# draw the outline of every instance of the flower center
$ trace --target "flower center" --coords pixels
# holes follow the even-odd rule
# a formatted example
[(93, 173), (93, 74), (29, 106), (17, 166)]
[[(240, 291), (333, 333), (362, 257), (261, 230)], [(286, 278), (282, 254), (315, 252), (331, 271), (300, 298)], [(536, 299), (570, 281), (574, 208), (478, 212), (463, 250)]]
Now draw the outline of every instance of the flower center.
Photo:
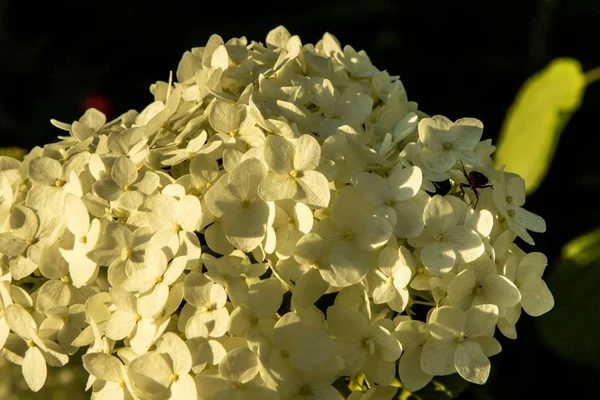
[(341, 237), (342, 240), (345, 241), (350, 241), (354, 240), (355, 235), (351, 232), (344, 232)]
[(299, 395), (305, 397), (311, 396), (312, 395), (312, 391), (309, 385), (305, 384), (303, 384), (300, 388), (298, 392)]
[(71, 282), (71, 281), (68, 275), (64, 275), (66, 276), (62, 276), (60, 279), (63, 283), (68, 284)]
[(293, 170), (289, 172), (289, 175), (294, 179), (302, 177), (302, 171)]
[(443, 146), (445, 150), (451, 150), (452, 148), (452, 144), (450, 143), (445, 143)]
[(370, 339), (369, 338), (365, 338), (362, 343), (363, 347), (370, 353), (368, 354), (374, 354), (375, 350), (375, 346), (374, 342)]
[(122, 259), (124, 260), (129, 259), (131, 258), (133, 254), (133, 250), (129, 248), (124, 248), (122, 252)]
[(58, 179), (55, 182), (56, 187), (60, 187), (59, 188), (65, 185), (66, 182), (62, 180)]

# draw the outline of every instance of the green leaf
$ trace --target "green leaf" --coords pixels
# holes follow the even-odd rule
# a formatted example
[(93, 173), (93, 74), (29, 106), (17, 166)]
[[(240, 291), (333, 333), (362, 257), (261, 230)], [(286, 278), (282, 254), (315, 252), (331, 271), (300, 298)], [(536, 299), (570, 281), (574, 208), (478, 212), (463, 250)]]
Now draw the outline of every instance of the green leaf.
[(552, 61), (546, 68), (530, 77), (521, 88), (504, 121), (495, 155), (495, 163), (497, 168), (504, 164), (506, 171), (518, 173), (526, 182), (526, 190), (528, 194), (536, 190), (547, 173), (558, 143), (560, 135), (571, 116), (579, 107), (586, 85), (586, 77), (578, 61), (570, 58), (559, 58)]
[(557, 353), (566, 359), (581, 364), (591, 365), (600, 371), (600, 316), (600, 307), (598, 307), (598, 293), (600, 286), (600, 229), (584, 235), (573, 240), (563, 247), (562, 257), (550, 271), (546, 279), (548, 286), (553, 294), (555, 301), (555, 306), (550, 312), (535, 320), (540, 338)]

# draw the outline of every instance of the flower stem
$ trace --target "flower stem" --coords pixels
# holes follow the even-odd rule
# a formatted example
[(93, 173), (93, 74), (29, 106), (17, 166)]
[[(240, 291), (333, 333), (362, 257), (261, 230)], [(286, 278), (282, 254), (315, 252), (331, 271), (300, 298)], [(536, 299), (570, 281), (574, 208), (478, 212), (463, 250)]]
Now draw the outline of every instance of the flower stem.
[(585, 73), (586, 84), (588, 85), (596, 81), (600, 80), (600, 67), (596, 67), (586, 72)]

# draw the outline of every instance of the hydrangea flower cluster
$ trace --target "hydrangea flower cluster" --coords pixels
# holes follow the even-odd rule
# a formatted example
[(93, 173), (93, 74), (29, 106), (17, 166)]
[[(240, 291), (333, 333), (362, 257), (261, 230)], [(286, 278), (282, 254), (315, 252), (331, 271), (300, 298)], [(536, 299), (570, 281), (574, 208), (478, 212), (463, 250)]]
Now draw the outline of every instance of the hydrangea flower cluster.
[[(36, 392), (45, 384), (47, 366), (63, 366), (80, 350), (93, 398), (156, 399), (339, 399), (336, 381), (362, 376), (368, 392), (354, 392), (350, 398), (392, 398), (398, 390), (397, 378), (408, 391), (420, 390), (435, 376), (457, 373), (468, 381), (483, 385), (490, 372), (490, 357), (501, 351), (494, 328), (513, 340), (521, 310), (535, 317), (552, 309), (554, 299), (542, 279), (547, 260), (543, 253), (525, 253), (514, 241), (534, 242), (528, 231), (545, 232), (545, 221), (525, 209), (524, 181), (517, 175), (494, 169), (490, 156), (495, 149), (490, 140), (481, 141), (483, 124), (469, 117), (452, 122), (443, 116), (427, 117), (408, 99), (400, 79), (374, 67), (365, 52), (343, 47), (328, 33), (316, 45), (304, 44), (281, 26), (269, 32), (265, 43), (212, 36), (206, 45), (184, 53), (176, 74), (177, 82), (158, 82), (150, 87), (155, 100), (141, 112), (129, 111), (109, 123), (101, 112), (91, 108), (74, 123), (51, 122), (67, 133), (57, 142), (33, 149), (22, 161), (0, 157), (0, 344), (2, 357), (21, 366), (27, 385)], [(472, 170), (488, 178), (494, 187), (478, 188)]]

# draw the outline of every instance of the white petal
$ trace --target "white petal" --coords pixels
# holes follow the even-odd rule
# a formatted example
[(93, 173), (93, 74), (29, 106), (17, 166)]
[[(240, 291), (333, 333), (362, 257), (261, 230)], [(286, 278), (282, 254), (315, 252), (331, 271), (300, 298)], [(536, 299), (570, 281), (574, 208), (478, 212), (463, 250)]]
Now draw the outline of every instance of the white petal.
[(524, 310), (530, 315), (536, 317), (546, 313), (552, 309), (554, 305), (554, 299), (545, 282), (532, 276), (520, 283), (519, 288), (521, 295), (522, 295), (521, 304)]
[(31, 180), (37, 183), (50, 186), (54, 186), (57, 179), (61, 178), (62, 172), (62, 166), (58, 161), (48, 157), (42, 157), (31, 160), (28, 170), (28, 175)]
[(290, 175), (288, 174), (279, 174), (269, 173), (261, 183), (258, 189), (258, 193), (261, 198), (266, 201), (275, 201), (283, 199), (291, 199), (297, 197), (299, 190), (299, 182)]
[(406, 202), (397, 203), (393, 206), (396, 213), (396, 222), (394, 229), (396, 236), (403, 238), (413, 238), (419, 236), (423, 230), (424, 226), (423, 214), (421, 209), (415, 201), (408, 201)]
[(391, 193), (395, 201), (404, 201), (414, 197), (421, 187), (422, 181), (422, 173), (420, 168), (416, 167), (401, 168), (400, 163), (397, 166), (393, 168), (388, 179)]
[(251, 285), (248, 294), (248, 307), (258, 318), (273, 317), (281, 305), (283, 298), (283, 294), (281, 284), (279, 280), (275, 278), (269, 278)]
[(421, 358), (421, 367), (424, 372), (430, 375), (448, 375), (456, 372), (455, 363), (455, 354), (458, 344), (455, 340), (446, 340), (430, 338), (423, 347)]
[(194, 231), (199, 221), (202, 216), (202, 210), (201, 205), (199, 199), (195, 196), (187, 195), (180, 199), (177, 205), (176, 213), (178, 222), (183, 229), (187, 231)]
[(168, 390), (172, 371), (164, 356), (156, 352), (151, 352), (142, 355), (131, 362), (129, 366), (130, 376), (135, 384), (146, 393), (155, 394), (163, 393)]
[(165, 353), (169, 355), (173, 363), (173, 370), (176, 375), (181, 375), (186, 374), (191, 370), (192, 364), (192, 357), (188, 348), (182, 339), (174, 333), (170, 332), (166, 332), (161, 338), (157, 345), (157, 351), (161, 353)]
[(125, 186), (133, 184), (136, 181), (138, 174), (137, 168), (133, 162), (126, 156), (122, 156), (117, 159), (113, 165), (111, 172), (111, 176), (114, 181), (120, 188), (124, 188)]
[(431, 380), (433, 376), (423, 372), (421, 365), (421, 360), (422, 348), (416, 348), (414, 349), (406, 350), (400, 359), (398, 367), (398, 372), (401, 382), (409, 391), (414, 392), (426, 386)]
[(464, 334), (466, 337), (479, 336), (493, 336), (494, 331), (498, 318), (498, 307), (492, 304), (482, 304), (472, 308), (466, 313), (467, 321), (464, 330)]
[(299, 189), (294, 198), (313, 208), (324, 208), (329, 205), (330, 197), (330, 193), (328, 180), (322, 173), (315, 171), (305, 171), (300, 178), (296, 179), (299, 186)]
[(172, 384), (170, 388), (171, 394), (170, 398), (180, 400), (195, 400), (198, 398), (196, 385), (193, 379), (188, 373), (179, 375), (178, 380)]
[(451, 204), (443, 197), (439, 195), (434, 195), (430, 200), (425, 208), (423, 215), (425, 225), (436, 233), (445, 234), (450, 227), (451, 227), (453, 211)]
[(424, 266), (431, 272), (437, 275), (445, 274), (451, 270), (455, 263), (456, 259), (455, 253), (448, 244), (441, 242), (433, 242), (424, 247), (421, 252), (421, 259)]
[(105, 328), (105, 332), (106, 336), (114, 340), (120, 340), (124, 338), (131, 333), (134, 328), (136, 324), (136, 315), (130, 312), (122, 310), (117, 310), (110, 318), (107, 323)]
[(320, 144), (318, 142), (312, 135), (305, 134), (298, 138), (294, 145), (295, 145), (296, 151), (293, 162), (294, 169), (301, 171), (315, 170), (319, 164), (321, 152)]
[(521, 301), (521, 294), (515, 285), (510, 280), (503, 276), (499, 275), (490, 275), (483, 281), (483, 293), (486, 303), (494, 304), (500, 307), (513, 307)]
[(371, 328), (366, 316), (358, 311), (348, 307), (335, 305), (329, 307), (327, 310), (327, 317), (328, 327), (331, 333), (339, 340), (348, 343), (357, 343), (364, 338), (369, 336)]
[(258, 365), (257, 356), (252, 351), (247, 348), (238, 348), (229, 352), (219, 364), (219, 371), (224, 378), (234, 382), (245, 383), (251, 381), (258, 373)]
[(544, 219), (539, 216), (528, 211), (520, 207), (514, 207), (515, 214), (512, 220), (517, 224), (524, 227), (529, 230), (535, 232), (542, 233), (546, 231), (546, 225)]
[(456, 226), (448, 231), (446, 236), (448, 245), (456, 252), (457, 260), (458, 263), (466, 263), (474, 261), (482, 255), (485, 250), (481, 237), (474, 231), (472, 229), (465, 226)]
[(243, 161), (229, 174), (227, 186), (232, 194), (237, 198), (241, 200), (248, 199), (255, 199), (257, 196), (258, 187), (267, 174), (267, 169), (262, 162), (255, 158), (250, 158), (244, 161)]
[(429, 324), (431, 335), (438, 339), (453, 340), (460, 336), (464, 329), (467, 321), (467, 315), (461, 310), (455, 307), (449, 306), (442, 306), (433, 310), (429, 318)]
[(301, 275), (296, 282), (295, 289), (292, 299), (293, 304), (297, 306), (314, 304), (327, 290), (329, 286), (323, 279), (318, 269), (310, 268), (308, 271)]
[(35, 392), (39, 391), (44, 385), (47, 375), (47, 369), (45, 360), (40, 350), (35, 346), (28, 349), (23, 360), (22, 368), (22, 372), (26, 382), (30, 389)]
[(13, 332), (26, 339), (30, 339), (36, 334), (37, 326), (32, 316), (20, 304), (11, 304), (5, 310), (5, 314), (6, 322)]
[(389, 239), (392, 234), (393, 230), (392, 226), (383, 218), (372, 215), (366, 215), (358, 221), (359, 225), (353, 228), (356, 236), (356, 243), (360, 249), (367, 251), (372, 251), (377, 249), (384, 245)]
[(264, 150), (264, 155), (266, 163), (270, 170), (278, 174), (286, 174), (293, 170), (294, 170), (294, 159), (296, 151), (296, 148), (292, 142), (278, 135), (269, 135), (266, 139)]
[(150, 292), (140, 296), (137, 301), (137, 306), (139, 314), (146, 318), (150, 318), (155, 316), (161, 312), (166, 304), (169, 293), (168, 285), (161, 283), (154, 286), (154, 288)]
[(78, 197), (68, 193), (65, 197), (64, 210), (64, 214), (65, 224), (70, 231), (78, 238), (87, 235), (89, 228), (89, 214), (82, 200)]
[(351, 126), (360, 124), (364, 122), (370, 114), (372, 109), (373, 101), (370, 95), (364, 93), (362, 86), (357, 83), (348, 87), (337, 100), (335, 108), (335, 112), (339, 117), (342, 122)]
[(357, 283), (365, 277), (369, 268), (369, 253), (358, 248), (353, 242), (347, 241), (340, 241), (334, 245), (329, 256), (332, 269), (338, 277), (345, 281), (347, 286)]
[(92, 375), (100, 379), (108, 381), (117, 382), (121, 382), (121, 368), (122, 362), (114, 356), (103, 353), (89, 353), (82, 356), (85, 369)]
[(488, 358), (486, 357), (478, 343), (471, 341), (466, 341), (460, 344), (459, 344), (455, 354), (455, 361), (456, 369), (461, 376), (467, 381), (478, 384), (483, 384), (486, 382), (490, 372), (491, 366)]

